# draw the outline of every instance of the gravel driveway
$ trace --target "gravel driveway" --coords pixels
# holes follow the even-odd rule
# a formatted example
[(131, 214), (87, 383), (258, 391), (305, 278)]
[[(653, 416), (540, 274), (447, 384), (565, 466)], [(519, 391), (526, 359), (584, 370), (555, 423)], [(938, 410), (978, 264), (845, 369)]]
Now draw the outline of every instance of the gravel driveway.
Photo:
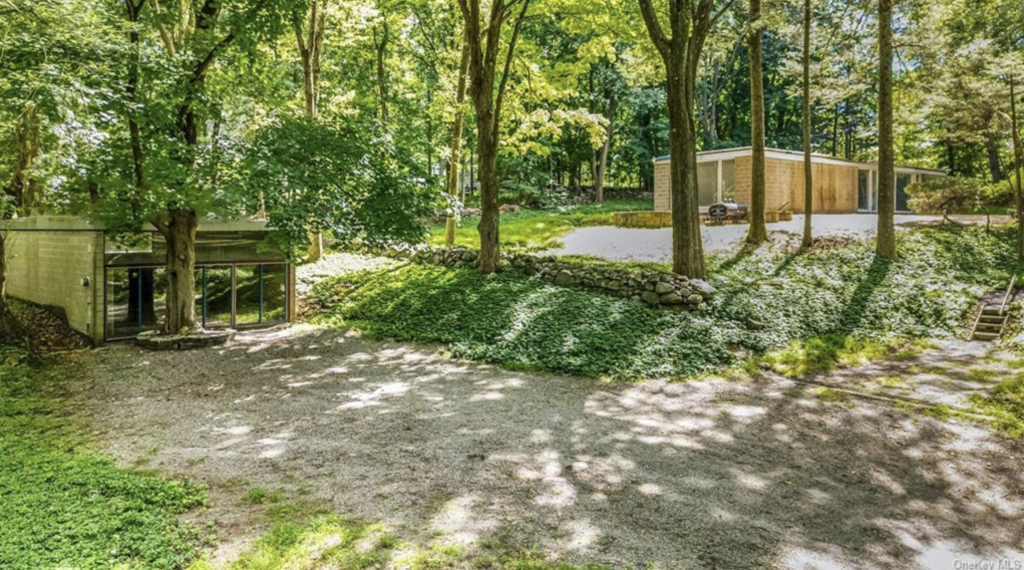
[[(575, 230), (562, 239), (564, 247), (548, 252), (554, 255), (591, 255), (615, 261), (671, 262), (671, 229), (633, 229), (610, 227), (588, 227)], [(877, 226), (877, 214), (853, 214), (831, 215), (820, 214), (813, 217), (813, 233), (815, 237), (836, 236), (849, 236), (865, 239), (874, 236)], [(733, 225), (729, 226), (702, 226), (702, 239), (705, 252), (734, 252), (739, 250), (748, 231), (748, 225)], [(941, 216), (895, 215), (895, 223), (900, 227), (939, 223)], [(796, 215), (792, 221), (768, 224), (769, 232), (783, 231), (802, 234), (803, 228), (803, 215)], [(957, 220), (966, 223), (985, 223), (984, 216), (956, 216)], [(993, 217), (993, 223), (1004, 221), (1004, 217)]]
[(118, 344), (79, 356), (67, 366), (69, 396), (91, 423), (100, 446), (128, 465), (141, 460), (165, 472), (185, 475), (211, 485), (211, 515), (228, 536), (221, 553), (227, 555), (258, 531), (238, 497), (252, 486), (306, 492), (344, 515), (388, 525), (401, 537), (420, 542), (498, 540), (512, 549), (536, 547), (563, 560), (620, 567), (691, 568), (960, 568), (958, 562), (1012, 558), (1024, 562), (1024, 449), (972, 424), (937, 421), (873, 402), (827, 403), (802, 386), (785, 381), (609, 384), (592, 380), (514, 372), (444, 358), (435, 348), (365, 340), (352, 333), (303, 329), (244, 334), (230, 349), (154, 354)]

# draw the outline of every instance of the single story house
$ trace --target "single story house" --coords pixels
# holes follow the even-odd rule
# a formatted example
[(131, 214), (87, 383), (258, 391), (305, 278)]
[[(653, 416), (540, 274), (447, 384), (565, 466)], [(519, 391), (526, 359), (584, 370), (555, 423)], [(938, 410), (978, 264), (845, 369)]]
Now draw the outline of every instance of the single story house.
[[(814, 183), (813, 208), (815, 213), (852, 213), (877, 211), (878, 165), (861, 163), (814, 153), (812, 161)], [(699, 152), (697, 158), (698, 200), (703, 213), (708, 206), (717, 203), (751, 204), (752, 147)], [(803, 152), (767, 149), (765, 158), (766, 184), (766, 212), (786, 211), (804, 213), (804, 191)], [(906, 188), (912, 183), (946, 176), (945, 171), (920, 168), (896, 167), (895, 207), (897, 212), (909, 212)], [(671, 211), (671, 157), (665, 156), (654, 159), (654, 211)]]
[[(97, 221), (71, 216), (33, 216), (0, 222), (0, 231), (5, 232), (8, 256), (6, 288), (8, 295), (45, 306), (65, 318), (71, 327), (92, 339), (94, 343), (133, 338), (141, 332), (159, 329), (165, 309), (166, 288), (165, 265), (166, 241), (154, 228), (148, 228), (126, 241), (106, 231)], [(263, 221), (203, 221), (198, 226), (196, 250), (196, 314), (206, 329), (263, 327), (295, 320), (295, 272), (282, 253), (259, 246), (268, 233)]]

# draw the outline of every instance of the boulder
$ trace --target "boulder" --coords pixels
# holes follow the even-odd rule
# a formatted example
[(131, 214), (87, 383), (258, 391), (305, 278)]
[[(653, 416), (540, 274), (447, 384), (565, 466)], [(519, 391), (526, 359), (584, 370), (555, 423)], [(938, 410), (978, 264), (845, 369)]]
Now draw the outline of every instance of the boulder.
[(576, 284), (576, 279), (571, 272), (563, 269), (556, 274), (554, 280), (555, 284), (561, 286), (570, 286)]
[(672, 292), (665, 294), (661, 295), (660, 299), (660, 303), (664, 305), (679, 305), (684, 304), (684, 300), (679, 294), (674, 292)]
[(705, 300), (711, 299), (718, 291), (710, 284), (705, 281), (698, 279), (693, 279), (689, 281), (689, 288), (694, 292), (700, 295)]
[(661, 302), (661, 296), (653, 291), (645, 291), (641, 296), (641, 300), (646, 303), (653, 305), (659, 305)]
[(664, 281), (660, 281), (655, 284), (655, 292), (662, 295), (670, 293), (673, 293), (675, 289), (671, 283)]

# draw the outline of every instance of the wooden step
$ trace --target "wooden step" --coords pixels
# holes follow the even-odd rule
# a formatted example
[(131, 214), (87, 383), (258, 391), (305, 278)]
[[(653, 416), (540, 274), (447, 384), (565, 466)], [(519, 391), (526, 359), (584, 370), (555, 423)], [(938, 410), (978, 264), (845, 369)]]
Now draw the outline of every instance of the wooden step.
[(998, 339), (1000, 335), (999, 333), (995, 333), (976, 331), (973, 335), (973, 340), (984, 341), (993, 341)]
[(997, 305), (986, 305), (982, 310), (982, 316), (1004, 316), (1005, 312), (1001, 306)]
[(1007, 317), (998, 315), (986, 315), (982, 314), (979, 319), (979, 323), (992, 324), (997, 324), (1002, 325), (1006, 323)]

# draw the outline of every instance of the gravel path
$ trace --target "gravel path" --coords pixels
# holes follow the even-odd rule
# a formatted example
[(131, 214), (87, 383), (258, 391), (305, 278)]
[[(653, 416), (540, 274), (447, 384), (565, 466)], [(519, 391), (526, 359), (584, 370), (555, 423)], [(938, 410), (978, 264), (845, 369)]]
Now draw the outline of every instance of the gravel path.
[(252, 510), (237, 500), (251, 487), (307, 491), (345, 515), (386, 524), (403, 537), (425, 543), (437, 539), (472, 544), (487, 537), (513, 548), (534, 548), (569, 561), (641, 568), (962, 568), (964, 562), (1011, 558), (1024, 562), (1024, 449), (973, 424), (937, 421), (867, 400), (835, 405), (815, 397), (812, 389), (785, 381), (607, 384), (592, 380), (513, 372), (444, 358), (435, 348), (366, 340), (352, 333), (295, 329), (243, 334), (231, 348), (183, 353), (150, 353), (122, 344), (78, 356), (66, 366), (70, 396), (93, 427), (99, 444), (126, 464), (138, 462), (210, 484), (213, 503), (209, 514), (228, 535), (220, 554), (227, 558), (258, 531)]
[[(589, 227), (577, 229), (563, 238), (564, 247), (548, 252), (554, 255), (589, 255), (617, 261), (671, 262), (671, 229), (631, 229), (611, 227)], [(844, 236), (866, 238), (874, 236), (877, 225), (877, 216), (870, 214), (845, 214), (841, 215), (816, 215), (813, 219), (813, 233), (815, 237)], [(739, 250), (748, 230), (747, 224), (726, 226), (702, 226), (703, 245), (705, 252), (733, 252)], [(942, 218), (934, 216), (897, 215), (894, 220), (898, 227), (938, 223)], [(782, 231), (803, 234), (803, 215), (796, 215), (792, 221), (768, 224), (769, 231), (774, 232)], [(984, 216), (962, 216), (957, 218), (960, 222), (975, 223), (984, 223)], [(1003, 219), (993, 218), (993, 224)]]

